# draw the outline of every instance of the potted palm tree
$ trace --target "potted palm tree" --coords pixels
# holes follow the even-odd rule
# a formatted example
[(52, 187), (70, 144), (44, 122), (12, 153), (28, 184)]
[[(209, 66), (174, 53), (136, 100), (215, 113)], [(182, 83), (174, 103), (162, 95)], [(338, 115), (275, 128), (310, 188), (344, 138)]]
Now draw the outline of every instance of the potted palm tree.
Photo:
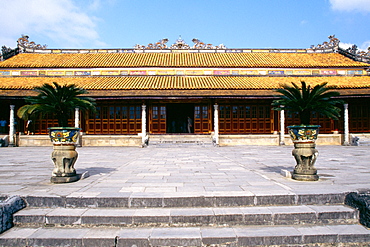
[(78, 138), (80, 129), (73, 127), (68, 127), (68, 120), (76, 107), (84, 111), (89, 110), (95, 111), (95, 106), (94, 99), (87, 97), (82, 97), (79, 95), (88, 94), (86, 90), (76, 87), (74, 84), (61, 86), (53, 81), (53, 84), (45, 84), (39, 87), (33, 88), (39, 95), (27, 97), (26, 102), (30, 103), (19, 108), (17, 112), (17, 116), (27, 121), (32, 115), (41, 114), (45, 115), (47, 114), (55, 116), (58, 120), (58, 125), (61, 127), (53, 127), (49, 128), (49, 136), (53, 144), (53, 149), (52, 158), (55, 167), (52, 173), (51, 181), (54, 183), (61, 183), (77, 181), (78, 177), (74, 168), (74, 164), (78, 156), (77, 152), (75, 150), (77, 138)]
[(316, 112), (332, 119), (337, 120), (340, 116), (341, 107), (340, 109), (337, 104), (343, 104), (342, 100), (335, 98), (340, 95), (338, 92), (332, 91), (333, 88), (327, 87), (327, 83), (317, 84), (312, 88), (303, 81), (302, 80), (300, 86), (292, 82), (292, 86), (288, 85), (283, 85), (282, 88), (277, 89), (276, 92), (280, 93), (279, 98), (272, 102), (273, 110), (281, 111), (283, 109), (291, 112), (298, 113), (300, 121), (300, 125), (294, 126), (288, 126), (288, 130), (294, 144), (295, 148), (292, 153), (296, 160), (297, 164), (295, 167), (292, 177), (293, 179), (307, 181), (316, 181), (319, 179), (316, 168), (314, 166), (318, 153), (318, 152), (315, 148), (315, 144), (319, 131), (319, 125), (311, 125), (311, 117), (313, 112)]

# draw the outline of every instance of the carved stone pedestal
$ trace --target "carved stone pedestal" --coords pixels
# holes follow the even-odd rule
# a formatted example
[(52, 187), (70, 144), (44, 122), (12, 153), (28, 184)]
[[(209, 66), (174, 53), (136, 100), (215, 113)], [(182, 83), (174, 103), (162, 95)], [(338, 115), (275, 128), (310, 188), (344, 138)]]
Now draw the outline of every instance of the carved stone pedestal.
[(66, 183), (73, 182), (79, 180), (80, 176), (76, 172), (74, 165), (77, 159), (78, 155), (76, 151), (76, 144), (79, 134), (80, 129), (73, 127), (50, 127), (49, 130), (49, 135), (51, 140), (53, 144), (53, 151), (51, 157), (54, 164), (54, 168), (52, 173), (51, 182), (54, 183)]
[(292, 152), (297, 164), (295, 167), (292, 177), (293, 179), (303, 181), (316, 181), (320, 178), (318, 177), (316, 168), (314, 166), (316, 159), (318, 155), (318, 151), (314, 148), (316, 147), (315, 142), (317, 138), (319, 131), (319, 125), (300, 125), (298, 126), (288, 126), (288, 130), (291, 138), (294, 144), (294, 149)]
[(52, 160), (54, 163), (54, 168), (52, 172), (51, 183), (66, 183), (73, 182), (79, 180), (79, 176), (76, 172), (74, 165), (77, 159), (78, 154), (75, 150), (75, 144), (63, 145), (59, 144), (54, 144), (52, 155)]
[(316, 159), (318, 155), (318, 151), (315, 149), (315, 145), (316, 146), (314, 142), (297, 142), (293, 144), (295, 148), (292, 152), (297, 164), (295, 167), (292, 177), (293, 179), (303, 181), (316, 181), (320, 178), (317, 174), (317, 170), (314, 166)]

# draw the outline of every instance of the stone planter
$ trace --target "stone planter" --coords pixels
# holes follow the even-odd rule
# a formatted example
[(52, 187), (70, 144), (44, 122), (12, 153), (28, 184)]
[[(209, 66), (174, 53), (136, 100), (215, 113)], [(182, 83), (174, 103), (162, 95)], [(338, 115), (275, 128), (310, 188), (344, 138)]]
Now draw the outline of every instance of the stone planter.
[(317, 174), (317, 170), (314, 166), (316, 159), (318, 155), (318, 152), (315, 148), (316, 144), (315, 144), (319, 131), (319, 125), (309, 125), (307, 126), (288, 126), (288, 130), (292, 140), (294, 144), (294, 149), (292, 152), (297, 164), (296, 165), (292, 177), (293, 179), (303, 181), (316, 181), (320, 178)]
[(54, 164), (54, 168), (52, 172), (51, 183), (64, 183), (73, 182), (79, 180), (79, 176), (76, 172), (74, 165), (77, 159), (78, 155), (76, 151), (76, 143), (78, 139), (80, 129), (73, 127), (52, 127), (48, 128), (49, 132), (49, 136), (53, 144), (53, 151), (51, 157)]

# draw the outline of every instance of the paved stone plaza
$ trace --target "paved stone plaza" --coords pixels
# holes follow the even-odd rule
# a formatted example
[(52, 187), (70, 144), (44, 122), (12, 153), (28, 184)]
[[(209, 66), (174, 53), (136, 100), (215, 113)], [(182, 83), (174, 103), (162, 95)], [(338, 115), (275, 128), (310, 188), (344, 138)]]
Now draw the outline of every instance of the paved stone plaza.
[(66, 184), (53, 184), (49, 182), (53, 165), (51, 158), (52, 147), (26, 147), (0, 148), (0, 195), (40, 196), (103, 197), (134, 197), (170, 196), (233, 195), (237, 196), (260, 195), (282, 195), (318, 193), (339, 193), (366, 189), (370, 189), (370, 146), (317, 146), (319, 156), (316, 165), (321, 180), (314, 182), (300, 182), (292, 180), (283, 176), (281, 170), (287, 170), (292, 171), (296, 162), (291, 154), (293, 146), (241, 146), (227, 147), (197, 146), (173, 146), (140, 148), (134, 147), (81, 147), (77, 148), (79, 155), (75, 167), (78, 173), (88, 172), (89, 176), (77, 182)]
[(317, 165), (320, 180), (315, 182), (299, 182), (283, 176), (294, 167), (295, 161), (291, 154), (293, 146), (255, 146), (221, 147), (182, 144), (178, 146), (161, 145), (144, 148), (124, 147), (78, 147), (79, 158), (75, 166), (79, 174), (84, 174), (82, 180), (67, 184), (50, 184), (50, 178), (53, 165), (51, 158), (52, 147), (28, 147), (0, 148), (0, 194), (3, 198), (13, 195), (20, 195), (28, 206), (14, 214), (14, 227), (0, 235), (0, 246), (143, 246), (288, 246), (370, 246), (370, 230), (359, 224), (358, 211), (343, 204), (348, 191), (368, 191), (370, 187), (369, 147), (318, 146), (319, 154)]

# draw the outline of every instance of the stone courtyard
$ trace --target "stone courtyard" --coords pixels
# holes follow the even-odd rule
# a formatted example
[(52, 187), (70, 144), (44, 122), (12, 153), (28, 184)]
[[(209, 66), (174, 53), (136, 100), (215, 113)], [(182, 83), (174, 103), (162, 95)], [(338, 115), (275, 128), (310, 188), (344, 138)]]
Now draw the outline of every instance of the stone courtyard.
[[(312, 244), (316, 241), (327, 243), (333, 234), (337, 236), (333, 243), (344, 241), (340, 233), (350, 231), (345, 236), (354, 236), (353, 241), (370, 243), (370, 231), (359, 224), (356, 211), (343, 206), (345, 196), (350, 192), (370, 191), (370, 146), (317, 146), (319, 155), (316, 166), (320, 180), (316, 182), (302, 182), (293, 180), (288, 176), (296, 164), (292, 154), (293, 146), (247, 146), (219, 147), (185, 144), (177, 146), (166, 145), (150, 146), (146, 148), (128, 147), (77, 147), (79, 155), (75, 168), (82, 177), (78, 182), (63, 184), (50, 184), (50, 177), (53, 166), (51, 159), (52, 147), (28, 147), (0, 148), (0, 194), (3, 200), (12, 195), (18, 195), (26, 201), (28, 207), (15, 214), (16, 226), (0, 235), (0, 246), (34, 245), (42, 243), (57, 246), (68, 244), (75, 246), (95, 246), (97, 240), (112, 241), (114, 246), (157, 246), (170, 245), (197, 246), (230, 243), (224, 246), (252, 246), (255, 239), (257, 245), (269, 245), (268, 235), (277, 242), (293, 233), (300, 237), (291, 242), (287, 240), (286, 244)], [(69, 223), (59, 221), (51, 224), (57, 228), (43, 227), (51, 223), (52, 215), (66, 218), (73, 216), (86, 221), (83, 214), (101, 215), (107, 214), (111, 218), (123, 216), (116, 213), (92, 211), (101, 209), (112, 210), (120, 210), (123, 215), (131, 214), (130, 223), (117, 223), (107, 222), (104, 228), (95, 227), (91, 229), (87, 228), (87, 222), (73, 224), (74, 228), (66, 227)], [(320, 217), (310, 223), (300, 220), (295, 220), (277, 223), (276, 212), (288, 214), (314, 212), (317, 216), (322, 214), (323, 206), (328, 207), (334, 206), (337, 213), (351, 213), (347, 223), (337, 219), (323, 221)], [(257, 213), (269, 209), (273, 221), (256, 224), (270, 226), (257, 230), (254, 224), (244, 224), (247, 214)], [(242, 220), (228, 220), (222, 224), (217, 221), (217, 214), (240, 216)], [(71, 232), (78, 224), (79, 233), (75, 235), (70, 232), (70, 238), (60, 235), (56, 230)], [(325, 235), (309, 242), (304, 236), (317, 233), (317, 229)], [(46, 242), (46, 238), (53, 236), (61, 241)], [(36, 215), (39, 219), (34, 222), (29, 220)], [(263, 240), (257, 241), (255, 236), (263, 236)], [(139, 235), (130, 236), (130, 231), (134, 231)], [(175, 215), (185, 220), (175, 221)], [(252, 225), (253, 230), (246, 230), (247, 225)], [(247, 240), (248, 235), (254, 236), (254, 240)], [(136, 214), (146, 218), (134, 219)], [(285, 225), (285, 228), (276, 228), (275, 225)], [(272, 235), (278, 231), (283, 233), (278, 236)], [(100, 230), (100, 234), (88, 232)]]

